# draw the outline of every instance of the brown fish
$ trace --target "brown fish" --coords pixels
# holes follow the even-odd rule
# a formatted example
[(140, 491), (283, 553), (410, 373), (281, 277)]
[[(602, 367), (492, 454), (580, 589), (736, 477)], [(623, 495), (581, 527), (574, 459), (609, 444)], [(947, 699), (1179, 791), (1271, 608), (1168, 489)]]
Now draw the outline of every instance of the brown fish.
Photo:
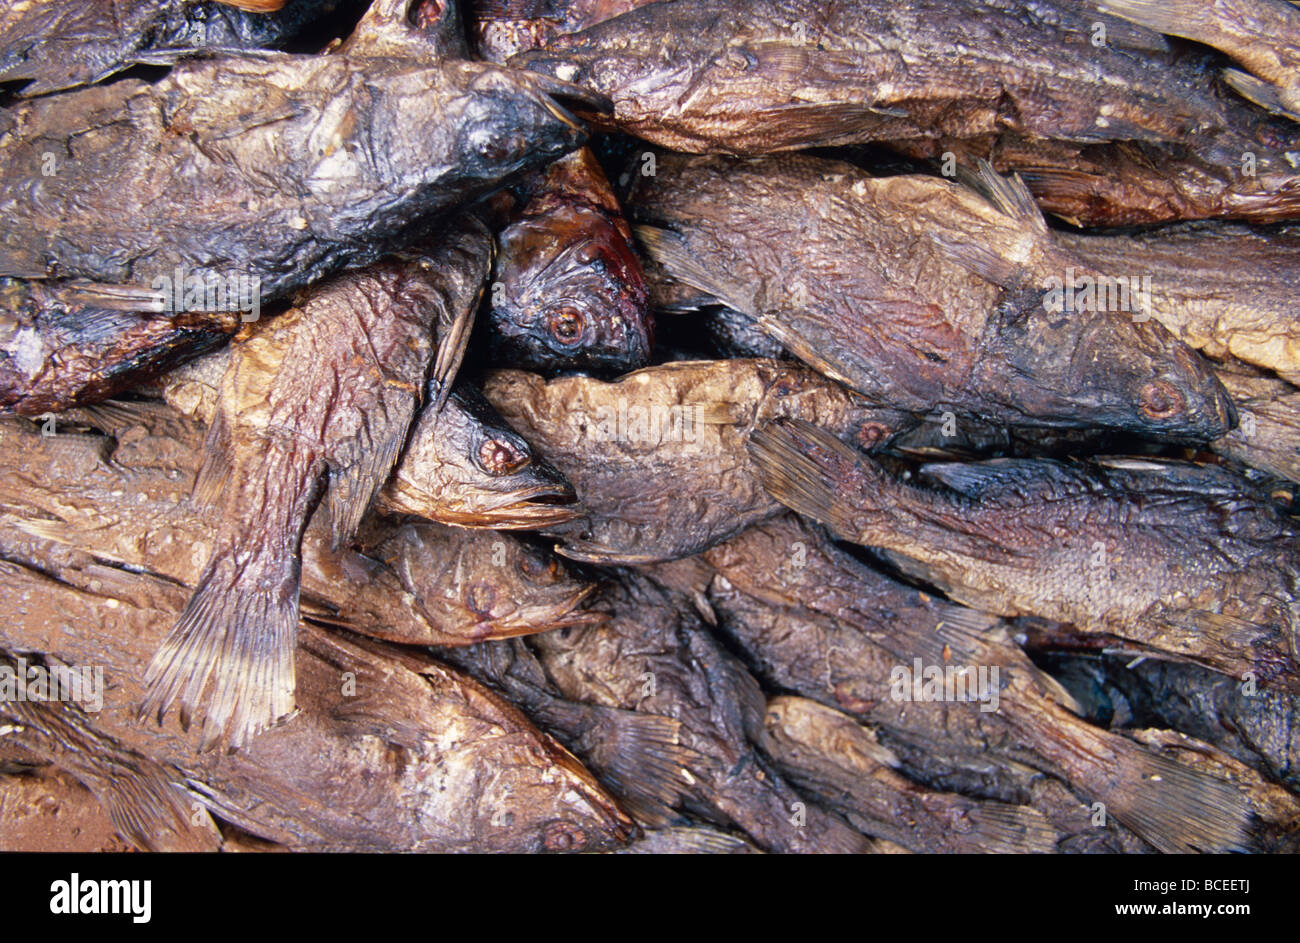
[(642, 178), (633, 204), (636, 217), (653, 225), (639, 230), (649, 250), (675, 278), (693, 284), (751, 318), (799, 358), (878, 403), (918, 412), (948, 412), (1005, 423), (1062, 427), (1109, 426), (1149, 435), (1198, 438), (1219, 436), (1236, 424), (1231, 402), (1203, 360), (1143, 314), (1077, 305), (1043, 280), (1083, 265), (1054, 244), (1041, 216), (1022, 186), (983, 169), (984, 194), (935, 177), (910, 175), (874, 178), (848, 164), (800, 155), (742, 160), (664, 156), (655, 177)]
[[(58, 580), (47, 575), (54, 560), (7, 546), (2, 592), (8, 616), (0, 633), (0, 647), (43, 653), (65, 665), (103, 667), (104, 709), (78, 715), (83, 739), (59, 755), (134, 794), (136, 780), (107, 761), (105, 739), (179, 774), (174, 781), (184, 814), (161, 817), (141, 801), (130, 803), (134, 815), (150, 833), (173, 826), (190, 832), (208, 814), (261, 839), (296, 850), (478, 852), (581, 851), (624, 842), (636, 829), (575, 759), (552, 740), (536, 731), (515, 709), (464, 676), (423, 657), (352, 636), (324, 632), (304, 622), (298, 634), (298, 714), (292, 722), (268, 731), (239, 752), (200, 751), (200, 731), (184, 732), (174, 720), (150, 731), (134, 718), (147, 693), (141, 682), (146, 664), (185, 601), (185, 592), (169, 582), (88, 561), (60, 567)], [(47, 737), (50, 724), (38, 718), (28, 728), (33, 737)], [(70, 704), (45, 705), (65, 718), (76, 709)]]
[(745, 446), (750, 431), (767, 418), (786, 415), (814, 419), (865, 448), (881, 446), (911, 419), (893, 410), (872, 408), (853, 394), (797, 364), (758, 360), (682, 361), (648, 368), (608, 383), (587, 377), (564, 377), (547, 381), (533, 374), (499, 370), (486, 377), (485, 394), (527, 440), (555, 462), (577, 491), (582, 517), (545, 531), (561, 539), (559, 553), (587, 562), (647, 562), (689, 555), (778, 510), (755, 477)]
[(1210, 447), (1215, 453), (1293, 482), (1300, 482), (1300, 389), (1287, 382), (1245, 365), (1229, 362), (1218, 366), (1217, 376), (1234, 399), (1241, 417), (1238, 428), (1211, 443)]
[(855, 719), (809, 699), (784, 696), (769, 700), (765, 721), (767, 735), (763, 744), (784, 774), (797, 786), (821, 797), (862, 833), (887, 839), (917, 853), (1042, 853), (1055, 851), (1057, 843), (1063, 838), (1044, 815), (1031, 806), (1019, 806), (928, 790), (915, 784), (894, 770), (900, 761)]
[(45, 852), (85, 853), (92, 852), (125, 852), (133, 847), (129, 839), (123, 837), (93, 794), (72, 777), (47, 764), (0, 774), (0, 851), (20, 851), (37, 848)]
[(1269, 111), (1300, 121), (1300, 11), (1285, 0), (1217, 0), (1209, 4), (1192, 0), (1098, 0), (1099, 9), (1153, 30), (1206, 44), (1227, 53), (1247, 68), (1250, 74), (1234, 69), (1224, 70), (1224, 80), (1244, 97)]
[[(844, 553), (812, 527), (789, 515), (757, 526), (696, 558), (706, 566), (695, 578), (718, 626), (766, 683), (821, 702), (878, 727), (880, 742), (898, 757), (906, 774), (936, 788), (1028, 805), (1036, 770), (1060, 779), (1088, 801), (1104, 804), (1106, 833), (1123, 844), (1121, 825), (1162, 851), (1224, 850), (1246, 846), (1250, 813), (1233, 784), (1155, 755), (1126, 739), (1086, 723), (1070, 711), (1071, 697), (1012, 643), (1009, 628), (998, 619), (935, 598), (890, 579)], [(1075, 831), (1061, 821), (1057, 830)]]
[(969, 463), (933, 463), (921, 467), (920, 476), (929, 486), (902, 482), (884, 471), (879, 464), (809, 424), (784, 419), (757, 430), (750, 441), (766, 487), (788, 507), (824, 523), (839, 538), (876, 547), (895, 565), (966, 605), (1004, 616), (1031, 615), (1121, 637), (1144, 648), (1294, 692), (1300, 691), (1300, 675), (1296, 671), (1300, 578), (1300, 533), (1266, 497), (1225, 469), (1173, 461), (1110, 459), (1075, 465), (1047, 459), (1006, 459)]
[(152, 664), (147, 678), (152, 694), (141, 710), (160, 715), (178, 699), (186, 720), (203, 703), (208, 743), (227, 732), (235, 747), (293, 709), (293, 635), (298, 619), (299, 543), (328, 472), (328, 509), (334, 546), (350, 541), (372, 500), (396, 464), (429, 376), (434, 411), (442, 405), (460, 358), (490, 258), (489, 236), (478, 221), (468, 218), (435, 253), (413, 260), (395, 260), (342, 276), (314, 290), (303, 304), (258, 327), (232, 349), (205, 447), (206, 458), (195, 485), (196, 501), (219, 508), (216, 543), (189, 605)]
[(530, 641), (547, 675), (568, 699), (661, 716), (679, 723), (679, 743), (693, 754), (687, 769), (655, 765), (641, 771), (642, 788), (660, 791), (664, 805), (682, 805), (721, 823), (735, 825), (766, 850), (861, 852), (872, 850), (870, 841), (801, 798), (759, 755), (752, 742), (760, 733), (764, 699), (751, 675), (706, 633), (684, 599), (675, 598), (637, 574), (627, 573), (601, 597), (611, 619), (606, 625), (547, 632)]
[[(412, 522), (400, 525), (375, 520), (362, 532), (363, 549), (332, 548), (326, 514), (316, 514), (307, 527), (302, 541), (301, 604), (304, 616), (376, 638), (413, 645), (462, 645), (594, 621), (599, 617), (579, 608), (594, 587), (569, 575), (553, 557), (506, 534)], [(114, 439), (74, 434), (67, 427), (50, 437), (12, 420), (0, 426), (0, 521), (16, 533), (32, 535), (118, 565), (138, 569), (188, 587), (195, 586), (213, 547), (217, 523), (210, 510), (196, 507), (186, 500), (202, 459), (202, 431), (159, 403), (92, 411), (87, 421), (110, 428)]]

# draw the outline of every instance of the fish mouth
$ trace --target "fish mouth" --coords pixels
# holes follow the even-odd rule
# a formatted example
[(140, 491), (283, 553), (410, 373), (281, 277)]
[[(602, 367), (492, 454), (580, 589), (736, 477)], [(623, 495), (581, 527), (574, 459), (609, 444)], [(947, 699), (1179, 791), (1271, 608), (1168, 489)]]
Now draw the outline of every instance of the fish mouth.
[(496, 639), (537, 634), (558, 629), (584, 627), (601, 625), (608, 621), (608, 615), (601, 612), (578, 608), (595, 594), (598, 588), (597, 584), (593, 583), (584, 586), (559, 602), (539, 603), (524, 606), (511, 615), (486, 624), (490, 634), (483, 636)]
[(614, 102), (606, 95), (590, 88), (556, 77), (553, 71), (530, 69), (519, 74), (539, 95), (544, 106), (559, 120), (585, 133), (585, 129), (561, 102), (574, 106), (577, 110), (608, 114), (614, 111)]
[(548, 483), (515, 490), (501, 496), (499, 502), (464, 510), (449, 510), (438, 515), (439, 522), (462, 527), (529, 530), (556, 526), (576, 519), (582, 513), (576, 502), (576, 495), (571, 487)]

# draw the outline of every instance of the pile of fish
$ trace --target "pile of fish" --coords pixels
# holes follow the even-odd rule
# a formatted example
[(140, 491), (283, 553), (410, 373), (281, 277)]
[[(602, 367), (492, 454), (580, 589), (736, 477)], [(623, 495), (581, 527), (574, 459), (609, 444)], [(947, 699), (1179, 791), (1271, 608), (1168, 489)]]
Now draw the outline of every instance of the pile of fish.
[(1299, 280), (1300, 8), (1284, 0), (428, 0), (4, 0), (0, 5), (0, 784), (0, 849), (496, 852), (1297, 852), (1300, 836), (1300, 337), (1293, 296)]

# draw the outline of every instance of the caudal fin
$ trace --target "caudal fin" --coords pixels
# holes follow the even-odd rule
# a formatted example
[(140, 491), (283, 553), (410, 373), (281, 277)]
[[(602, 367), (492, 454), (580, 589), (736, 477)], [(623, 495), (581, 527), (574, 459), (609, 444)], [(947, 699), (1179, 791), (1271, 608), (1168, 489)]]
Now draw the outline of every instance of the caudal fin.
[(174, 628), (158, 650), (145, 675), (148, 694), (139, 711), (142, 718), (155, 713), (160, 722), (170, 704), (179, 700), (182, 724), (188, 728), (197, 708), (203, 708), (204, 722), (201, 749), (207, 750), (225, 736), (236, 749), (293, 711), (295, 682), (293, 658), (298, 620), (298, 567), (294, 554), (260, 550), (241, 564), (233, 551), (215, 553)]

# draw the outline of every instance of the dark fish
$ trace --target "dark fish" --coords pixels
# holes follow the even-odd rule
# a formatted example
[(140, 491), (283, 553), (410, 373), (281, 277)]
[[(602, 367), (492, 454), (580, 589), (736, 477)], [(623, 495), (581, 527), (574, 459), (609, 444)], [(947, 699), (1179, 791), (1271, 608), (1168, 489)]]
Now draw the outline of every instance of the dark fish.
[(860, 852), (873, 850), (870, 841), (804, 800), (761, 758), (752, 741), (761, 734), (764, 698), (751, 675), (709, 636), (684, 599), (677, 598), (634, 573), (626, 573), (601, 596), (611, 615), (608, 624), (540, 634), (529, 641), (548, 676), (568, 699), (659, 716), (679, 723), (679, 744), (693, 754), (688, 768), (659, 763), (641, 771), (641, 788), (660, 794), (663, 805), (682, 805), (689, 811), (740, 829), (764, 849), (785, 852), (835, 851)]
[(1030, 615), (1073, 625), (1080, 631), (1111, 634), (1150, 650), (1294, 692), (1300, 691), (1296, 645), (1300, 622), (1300, 531), (1253, 486), (1222, 468), (1172, 461), (1112, 459), (1072, 464), (1046, 459), (1003, 459), (984, 462), (927, 464), (919, 472), (929, 486), (901, 482), (867, 457), (807, 423), (785, 420), (761, 428), (750, 440), (765, 486), (787, 506), (827, 525), (836, 537), (876, 547), (895, 565), (964, 604), (1004, 616)]
[(499, 236), (488, 315), (493, 344), (501, 361), (532, 369), (553, 370), (573, 368), (620, 374), (647, 365), (653, 344), (654, 329), (644, 277), (627, 224), (602, 170), (589, 150), (584, 149), (554, 163), (531, 184), (529, 197)]
[(137, 0), (82, 3), (77, 0), (40, 0), (36, 2), (6, 2), (0, 10), (0, 81), (31, 80), (21, 93), (31, 96), (101, 81), (135, 64), (169, 64), (181, 56), (211, 50), (221, 51), (282, 47), (298, 38), (313, 23), (347, 14), (349, 4), (343, 0), (251, 0), (211, 2), (200, 0)]
[(1054, 299), (1044, 274), (1065, 278), (1078, 261), (1055, 246), (1039, 212), (1022, 187), (983, 168), (981, 193), (938, 178), (908, 175), (876, 179), (847, 164), (799, 155), (748, 160), (664, 157), (655, 176), (642, 178), (633, 212), (658, 228), (642, 227), (642, 240), (673, 277), (699, 287), (748, 316), (799, 358), (878, 403), (918, 412), (945, 411), (1006, 423), (1064, 427), (1110, 426), (1150, 435), (1201, 438), (1219, 436), (1235, 424), (1231, 402), (1203, 360), (1143, 314), (1077, 305), (1061, 289)]
[(0, 413), (35, 416), (105, 399), (163, 373), (174, 366), (220, 344), (239, 329), (242, 315), (235, 312), (186, 312), (175, 314), (145, 314), (100, 306), (71, 286), (0, 278)]
[[(1162, 851), (1224, 850), (1246, 846), (1250, 812), (1233, 784), (1156, 755), (1121, 736), (1094, 727), (1073, 714), (1069, 695), (1011, 642), (1009, 628), (998, 619), (932, 597), (886, 577), (839, 550), (816, 530), (789, 515), (754, 527), (696, 559), (697, 603), (708, 606), (722, 631), (767, 684), (811, 698), (878, 727), (879, 742), (898, 756), (906, 774), (941, 790), (962, 792), (1021, 805), (1036, 801), (1031, 787), (1037, 770), (1062, 780), (1087, 801), (1104, 803), (1106, 834), (1123, 845), (1126, 828)], [(927, 669), (955, 678), (951, 685), (910, 697)], [(1051, 813), (1048, 817), (1067, 835), (1077, 830)], [(982, 693), (977, 682), (981, 670), (988, 681)]]
[(203, 704), (208, 743), (227, 733), (235, 747), (293, 709), (293, 636), (298, 621), (299, 543), (328, 473), (327, 503), (333, 544), (339, 548), (349, 540), (397, 462), (429, 378), (433, 411), (440, 410), (459, 360), (490, 260), (490, 238), (478, 221), (468, 218), (435, 253), (420, 258), (395, 260), (341, 276), (312, 291), (303, 304), (258, 327), (232, 348), (205, 445), (205, 459), (195, 484), (195, 500), (218, 509), (214, 546), (191, 601), (147, 673), (151, 694), (141, 711), (160, 715), (178, 699), (185, 721)]
[(1234, 69), (1224, 70), (1224, 80), (1244, 97), (1269, 111), (1300, 121), (1300, 11), (1285, 0), (1216, 0), (1212, 4), (1194, 0), (1099, 0), (1098, 7), (1108, 13), (1125, 18), (1139, 25), (1171, 35), (1200, 42), (1225, 52), (1247, 68), (1249, 73)]
[[(550, 96), (569, 93), (562, 84), (491, 65), (460, 60), (425, 62), (385, 55), (388, 47), (376, 41), (359, 43), (347, 53), (303, 57), (271, 53), (183, 62), (154, 85), (132, 80), (27, 102), (0, 116), (0, 207), (9, 223), (0, 237), (0, 276), (82, 278), (114, 287), (144, 306), (157, 301), (159, 279), (251, 279), (264, 304), (343, 266), (368, 263), (435, 214), (492, 189), (514, 174), (544, 164), (582, 144), (586, 133)], [(46, 153), (54, 155), (53, 174), (42, 174)]]
[(924, 789), (897, 772), (898, 759), (855, 719), (809, 699), (784, 696), (769, 700), (765, 721), (767, 735), (763, 744), (784, 775), (798, 787), (820, 798), (862, 833), (889, 840), (916, 853), (1053, 853), (1063, 837), (1038, 809)]
[(648, 5), (516, 56), (511, 62), (595, 89), (615, 101), (614, 113), (604, 123), (676, 151), (748, 155), (808, 147), (943, 136), (967, 138), (1006, 129), (1037, 137), (1087, 141), (1124, 139), (1168, 141), (1213, 131), (1223, 125), (1222, 108), (1213, 98), (1154, 59), (1116, 44), (1092, 45), (1092, 23), (1099, 18), (1062, 12), (1063, 4), (970, 0), (877, 0), (829, 5), (811, 0), (679, 0)]
[[(413, 645), (461, 645), (598, 621), (599, 616), (579, 608), (595, 587), (570, 575), (553, 557), (506, 534), (412, 522), (400, 525), (375, 520), (362, 531), (361, 548), (332, 549), (327, 514), (315, 514), (302, 536), (301, 603), (304, 616), (372, 637)], [(148, 404), (112, 405), (74, 417), (109, 429), (113, 440), (70, 433), (67, 427), (50, 437), (13, 420), (0, 426), (0, 520), (16, 534), (26, 534), (92, 555), (95, 559), (153, 574), (187, 587), (195, 586), (212, 551), (217, 528), (211, 512), (187, 501), (202, 458), (202, 430), (170, 427), (185, 424), (164, 406), (157, 410), (171, 415), (141, 415)]]
[(894, 410), (873, 408), (853, 394), (798, 364), (759, 360), (683, 361), (647, 368), (610, 383), (586, 377), (564, 377), (547, 381), (536, 375), (513, 371), (495, 371), (485, 380), (485, 394), (529, 442), (552, 460), (576, 489), (581, 517), (546, 530), (561, 539), (559, 553), (586, 562), (648, 562), (690, 555), (779, 510), (756, 478), (745, 446), (751, 430), (766, 419), (782, 415), (814, 419), (865, 448), (881, 446), (912, 420)]
[[(110, 778), (131, 796), (138, 792), (134, 780), (105, 754), (105, 740), (180, 775), (173, 780), (184, 815), (155, 815), (157, 803), (131, 802), (131, 812), (149, 834), (170, 825), (191, 830), (209, 814), (256, 837), (295, 850), (338, 851), (518, 852), (595, 850), (625, 841), (636, 829), (570, 754), (530, 725), (517, 710), (466, 677), (424, 657), (349, 635), (326, 633), (304, 622), (298, 634), (298, 714), (292, 722), (268, 731), (240, 752), (199, 751), (199, 731), (185, 732), (173, 719), (154, 731), (139, 724), (134, 715), (147, 693), (141, 682), (145, 666), (185, 601), (186, 592), (169, 582), (88, 561), (81, 566), (62, 566), (53, 579), (48, 558), (6, 548), (1, 591), (7, 615), (0, 637), (4, 649), (43, 653), (62, 664), (103, 666), (105, 697), (101, 712), (79, 715), (84, 739), (62, 754), (71, 773)], [(38, 717), (24, 733), (45, 738), (52, 724)], [(67, 718), (75, 706), (41, 704)]]
[(1300, 279), (1300, 232), (1291, 230), (1265, 231), (1241, 225), (1201, 222), (1125, 235), (1107, 236), (1053, 233), (1056, 242), (1085, 262), (1090, 269), (1113, 276), (1136, 276), (1149, 279), (1151, 315), (1186, 344), (1218, 360), (1230, 356), (1274, 371), (1292, 382), (1300, 381), (1300, 325), (1295, 324), (1293, 287)]

